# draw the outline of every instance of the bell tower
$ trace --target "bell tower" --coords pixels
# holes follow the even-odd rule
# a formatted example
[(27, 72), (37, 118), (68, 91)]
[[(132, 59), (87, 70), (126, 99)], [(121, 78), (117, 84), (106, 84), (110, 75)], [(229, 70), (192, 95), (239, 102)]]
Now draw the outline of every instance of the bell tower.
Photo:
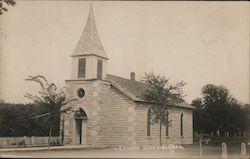
[(77, 45), (71, 56), (72, 58), (72, 62), (71, 79), (74, 80), (88, 80), (97, 79), (102, 80), (106, 78), (106, 67), (108, 58), (105, 52), (100, 39), (97, 31), (93, 13), (93, 9), (91, 5), (85, 28)]
[(101, 95), (102, 93), (100, 88), (106, 88), (110, 86), (106, 80), (106, 67), (108, 58), (105, 52), (98, 34), (94, 18), (92, 5), (91, 6), (86, 24), (82, 34), (78, 43), (71, 56), (72, 57), (71, 78), (70, 80), (66, 80), (66, 100), (77, 99), (76, 101), (68, 103), (66, 107), (71, 106), (74, 113), (65, 114), (65, 127), (62, 122), (61, 127), (64, 133), (63, 133), (65, 140), (65, 144), (73, 144), (94, 145), (98, 142), (97, 131), (97, 126), (91, 124), (99, 122), (100, 118), (98, 114), (101, 109)]

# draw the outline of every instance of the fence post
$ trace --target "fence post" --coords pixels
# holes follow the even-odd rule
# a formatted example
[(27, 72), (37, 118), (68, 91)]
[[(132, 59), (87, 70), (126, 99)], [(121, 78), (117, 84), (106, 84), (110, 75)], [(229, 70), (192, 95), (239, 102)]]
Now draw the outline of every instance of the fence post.
[(15, 138), (10, 138), (11, 143), (10, 141), (12, 147), (13, 145), (13, 139)]
[(33, 135), (31, 138), (32, 145), (36, 144), (35, 143), (35, 137)]
[(7, 146), (6, 138), (3, 138), (3, 145), (6, 146)]
[(200, 152), (199, 150), (200, 154), (200, 158), (202, 155), (202, 138), (199, 138), (199, 148)]
[(24, 136), (22, 141), (23, 143), (22, 144), (26, 145), (27, 142), (28, 144), (27, 140), (27, 136)]
[(222, 159), (227, 159), (228, 158), (227, 149), (226, 143), (222, 143)]
[(243, 141), (243, 143), (241, 143), (241, 157), (245, 157), (246, 155), (246, 145)]

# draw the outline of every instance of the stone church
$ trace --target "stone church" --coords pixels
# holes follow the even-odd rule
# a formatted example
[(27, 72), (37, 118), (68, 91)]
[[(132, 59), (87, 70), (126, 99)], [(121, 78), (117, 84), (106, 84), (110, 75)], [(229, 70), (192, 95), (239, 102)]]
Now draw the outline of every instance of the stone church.
[[(72, 107), (76, 111), (63, 115), (64, 121), (60, 128), (63, 130), (64, 144), (80, 144), (93, 147), (109, 146), (113, 147), (118, 146), (136, 146), (159, 145), (159, 123), (150, 124), (148, 116), (150, 112), (149, 109), (150, 104), (146, 102), (142, 99), (142, 94), (145, 89), (146, 84), (135, 80), (135, 73), (131, 73), (130, 79), (124, 78), (109, 74), (107, 74), (106, 66), (109, 59), (105, 52), (98, 34), (93, 14), (93, 10), (91, 6), (86, 24), (81, 37), (71, 57), (72, 61), (71, 79), (66, 81), (66, 99), (79, 99), (67, 105)], [(174, 105), (168, 107), (168, 120), (172, 121), (172, 126), (162, 127), (162, 145), (173, 144), (192, 144), (193, 140), (193, 119), (192, 115), (193, 107), (185, 102)]]

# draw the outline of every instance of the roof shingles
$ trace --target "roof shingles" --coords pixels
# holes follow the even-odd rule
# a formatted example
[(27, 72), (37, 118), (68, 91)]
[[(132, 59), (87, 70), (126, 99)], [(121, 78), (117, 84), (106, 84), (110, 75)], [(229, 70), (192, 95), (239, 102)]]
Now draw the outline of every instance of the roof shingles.
[(100, 39), (97, 31), (93, 13), (93, 9), (91, 6), (90, 10), (86, 25), (81, 37), (74, 51), (73, 52), (72, 56), (89, 55), (91, 54), (94, 55), (108, 59), (108, 58), (105, 52)]
[[(124, 78), (109, 74), (107, 74), (107, 80), (111, 82), (116, 88), (120, 89), (120, 91), (126, 94), (131, 98), (135, 98), (131, 100), (138, 101), (144, 101), (143, 98), (143, 93), (146, 89), (147, 87), (146, 83), (141, 82)], [(187, 108), (194, 109), (194, 107), (184, 101), (184, 102), (179, 103), (175, 104), (175, 106)]]

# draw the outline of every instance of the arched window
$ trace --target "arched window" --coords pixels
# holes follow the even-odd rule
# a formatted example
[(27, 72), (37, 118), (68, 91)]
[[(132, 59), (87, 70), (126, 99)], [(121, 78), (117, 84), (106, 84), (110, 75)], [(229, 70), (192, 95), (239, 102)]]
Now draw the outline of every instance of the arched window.
[(183, 136), (183, 113), (181, 113), (180, 118), (180, 135)]
[(166, 136), (169, 136), (169, 112), (167, 110), (166, 117), (167, 124), (166, 127)]
[(75, 113), (74, 115), (75, 119), (79, 119), (82, 120), (87, 119), (87, 116), (85, 112), (82, 108), (79, 108)]
[(151, 120), (152, 112), (150, 108), (149, 107), (147, 114), (147, 136), (150, 136), (150, 130)]

